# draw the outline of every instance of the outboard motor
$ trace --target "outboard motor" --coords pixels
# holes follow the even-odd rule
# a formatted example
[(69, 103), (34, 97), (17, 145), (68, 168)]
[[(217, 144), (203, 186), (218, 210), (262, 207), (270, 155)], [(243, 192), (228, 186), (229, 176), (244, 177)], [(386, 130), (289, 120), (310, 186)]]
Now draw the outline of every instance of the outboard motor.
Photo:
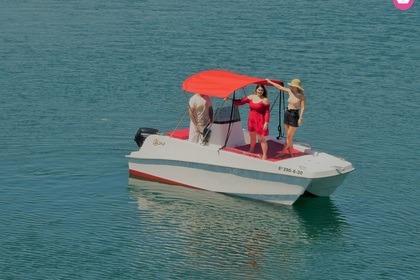
[(139, 148), (141, 147), (146, 138), (150, 135), (154, 134), (158, 134), (160, 132), (156, 129), (152, 128), (142, 127), (143, 128), (139, 128), (134, 138), (134, 140), (137, 144)]

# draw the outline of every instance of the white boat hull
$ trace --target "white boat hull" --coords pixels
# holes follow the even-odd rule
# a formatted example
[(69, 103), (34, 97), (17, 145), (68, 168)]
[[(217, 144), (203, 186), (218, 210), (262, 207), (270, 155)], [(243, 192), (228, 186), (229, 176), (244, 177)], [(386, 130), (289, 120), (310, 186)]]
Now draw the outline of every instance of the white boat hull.
[[(331, 194), (353, 168), (350, 163), (338, 158), (322, 153), (312, 153), (294, 158), (279, 160), (262, 160), (247, 153), (235, 152), (231, 150), (221, 149), (220, 145), (210, 144), (206, 146), (162, 135), (150, 135), (139, 150), (128, 155), (130, 177), (138, 179), (153, 181), (171, 185), (177, 185), (249, 198), (279, 204), (291, 205), (307, 190), (315, 195), (322, 196)], [(301, 147), (302, 151), (308, 152), (306, 147)], [(280, 141), (269, 138), (273, 141)]]
[(343, 173), (345, 174), (340, 174), (336, 176), (323, 178), (313, 179), (309, 185), (306, 190), (306, 192), (312, 195), (320, 197), (327, 197), (331, 196), (334, 192), (343, 182), (349, 173)]
[(168, 162), (150, 161), (146, 160), (144, 163), (136, 162), (129, 163), (130, 173), (130, 177), (140, 179), (150, 180), (167, 184), (179, 185), (187, 187), (222, 193), (254, 199), (261, 200), (273, 203), (291, 205), (303, 194), (310, 180), (303, 178), (296, 178), (288, 176), (271, 174), (261, 174), (258, 176), (256, 171), (243, 170), (230, 167), (221, 167), (181, 162), (175, 162), (168, 166)]

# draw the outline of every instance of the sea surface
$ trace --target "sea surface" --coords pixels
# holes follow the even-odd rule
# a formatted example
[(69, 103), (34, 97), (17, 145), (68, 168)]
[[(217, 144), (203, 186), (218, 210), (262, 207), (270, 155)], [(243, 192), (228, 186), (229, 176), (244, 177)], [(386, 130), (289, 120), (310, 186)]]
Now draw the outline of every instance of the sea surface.
[[(396, 10), (392, 0), (321, 1), (317, 0), (277, 1), (134, 0), (104, 1), (0, 0), (0, 279), (366, 279), (418, 279), (420, 272), (420, 140), (420, 1), (407, 11)], [(135, 188), (129, 181), (126, 155), (138, 148), (133, 140), (138, 127), (152, 127), (164, 132), (174, 128), (185, 111), (187, 97), (181, 90), (182, 81), (194, 73), (210, 69), (224, 69), (247, 75), (288, 81), (300, 77), (307, 97), (307, 108), (303, 125), (297, 131), (296, 140), (308, 143), (314, 148), (342, 157), (352, 162), (356, 169), (330, 198), (303, 198), (291, 206), (279, 206), (207, 192), (147, 183)], [(274, 108), (270, 125), (271, 134), (277, 134), (277, 116)], [(270, 91), (270, 99), (274, 104), (275, 92)], [(245, 107), (241, 113), (244, 120), (248, 111)]]

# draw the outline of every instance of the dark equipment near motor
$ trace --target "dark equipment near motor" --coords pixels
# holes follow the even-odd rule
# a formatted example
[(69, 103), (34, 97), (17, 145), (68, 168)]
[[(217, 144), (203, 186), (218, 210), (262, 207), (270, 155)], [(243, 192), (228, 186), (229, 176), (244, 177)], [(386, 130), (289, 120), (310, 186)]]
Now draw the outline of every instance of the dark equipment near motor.
[(146, 138), (150, 135), (155, 134), (159, 134), (159, 130), (158, 129), (143, 127), (141, 127), (137, 132), (134, 138), (134, 140), (137, 144), (139, 148), (141, 147)]

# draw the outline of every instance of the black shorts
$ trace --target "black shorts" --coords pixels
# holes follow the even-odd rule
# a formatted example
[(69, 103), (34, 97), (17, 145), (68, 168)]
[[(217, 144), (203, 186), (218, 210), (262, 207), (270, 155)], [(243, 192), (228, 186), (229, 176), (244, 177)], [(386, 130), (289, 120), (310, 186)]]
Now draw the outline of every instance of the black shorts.
[(297, 110), (287, 109), (284, 114), (284, 124), (294, 127), (298, 127), (298, 121), (300, 116), (299, 114), (299, 110)]

